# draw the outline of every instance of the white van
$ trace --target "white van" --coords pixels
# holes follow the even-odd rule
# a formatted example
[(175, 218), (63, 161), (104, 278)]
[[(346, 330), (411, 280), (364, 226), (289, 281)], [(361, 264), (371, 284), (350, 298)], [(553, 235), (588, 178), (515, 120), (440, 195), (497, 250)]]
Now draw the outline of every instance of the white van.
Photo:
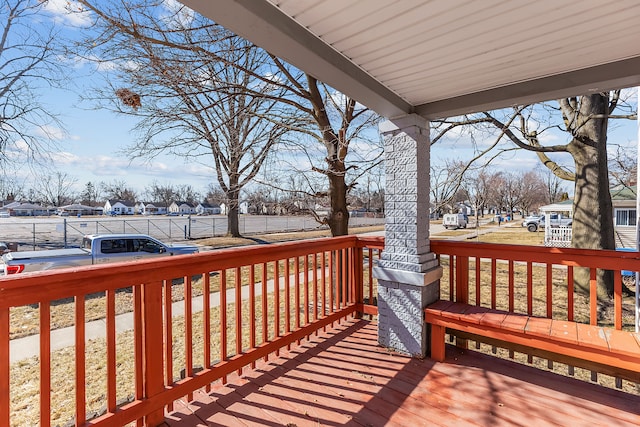
[(445, 214), (443, 217), (443, 224), (446, 229), (452, 228), (455, 229), (462, 228), (466, 228), (468, 223), (468, 218), (466, 214), (462, 213), (456, 214)]

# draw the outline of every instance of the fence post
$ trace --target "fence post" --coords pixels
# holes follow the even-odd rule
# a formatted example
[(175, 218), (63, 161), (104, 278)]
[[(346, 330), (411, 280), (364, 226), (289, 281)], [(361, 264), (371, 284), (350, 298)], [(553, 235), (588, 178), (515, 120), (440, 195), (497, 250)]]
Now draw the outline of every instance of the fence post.
[(67, 219), (65, 218), (63, 218), (63, 224), (64, 248), (67, 248)]

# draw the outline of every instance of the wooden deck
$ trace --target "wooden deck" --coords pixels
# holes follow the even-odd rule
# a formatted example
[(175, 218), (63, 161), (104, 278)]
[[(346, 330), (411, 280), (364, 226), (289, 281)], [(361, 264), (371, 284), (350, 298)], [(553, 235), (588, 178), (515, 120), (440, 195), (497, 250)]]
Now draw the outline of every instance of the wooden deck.
[(640, 397), (627, 394), (492, 357), (448, 347), (445, 363), (413, 359), (389, 352), (378, 346), (376, 324), (366, 321), (352, 321), (344, 324), (274, 359), (239, 377), (229, 377), (227, 385), (215, 384), (209, 393), (197, 392), (192, 403), (176, 402), (173, 412), (166, 417), (165, 426), (223, 425), (228, 426), (392, 426), (452, 426), (457, 425), (498, 426), (502, 425), (545, 426), (635, 426), (640, 425)]

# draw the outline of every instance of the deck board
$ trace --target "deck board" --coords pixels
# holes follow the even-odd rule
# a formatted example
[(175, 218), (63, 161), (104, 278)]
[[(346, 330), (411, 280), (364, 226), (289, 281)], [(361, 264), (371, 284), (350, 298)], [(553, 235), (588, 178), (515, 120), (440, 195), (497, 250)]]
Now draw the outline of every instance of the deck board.
[(422, 426), (556, 426), (560, 425), (583, 426), (601, 425), (640, 426), (640, 397), (489, 356), (448, 346), (446, 362), (408, 358), (377, 346), (377, 325), (371, 322), (354, 320), (311, 339), (267, 362), (260, 362), (256, 369), (241, 376), (229, 376), (226, 386), (216, 382), (209, 393), (197, 392), (193, 403), (176, 402), (175, 411), (166, 417), (165, 426), (221, 425), (226, 426)]

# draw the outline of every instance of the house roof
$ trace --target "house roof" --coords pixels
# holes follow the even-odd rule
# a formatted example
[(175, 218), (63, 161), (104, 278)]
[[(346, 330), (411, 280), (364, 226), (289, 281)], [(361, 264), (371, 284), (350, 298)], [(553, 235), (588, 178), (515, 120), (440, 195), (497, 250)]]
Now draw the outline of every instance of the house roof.
[(637, 186), (622, 186), (611, 190), (611, 194), (612, 200), (635, 200), (637, 192)]
[(16, 206), (11, 207), (11, 209), (16, 210), (42, 210), (46, 209), (46, 208), (40, 205), (29, 203), (21, 203), (17, 206)]
[(111, 199), (108, 201), (111, 206), (112, 206), (118, 203), (119, 203), (127, 207), (133, 207), (135, 206), (135, 202), (131, 201), (120, 200), (112, 199)]
[(180, 0), (181, 2), (387, 117), (391, 118), (415, 112), (426, 118), (444, 117), (613, 89), (640, 85), (640, 42), (640, 2), (611, 0), (540, 0), (527, 2), (446, 0), (419, 1), (355, 0), (346, 1), (326, 0), (307, 1), (291, 0)]

